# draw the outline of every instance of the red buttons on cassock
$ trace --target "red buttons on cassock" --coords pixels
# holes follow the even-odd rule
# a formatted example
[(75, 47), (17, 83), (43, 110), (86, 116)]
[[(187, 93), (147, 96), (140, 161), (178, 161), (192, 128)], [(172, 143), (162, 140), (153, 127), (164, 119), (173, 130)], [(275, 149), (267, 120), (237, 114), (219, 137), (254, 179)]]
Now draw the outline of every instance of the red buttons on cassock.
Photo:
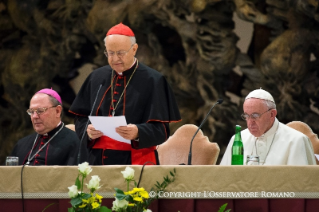
[(117, 83), (116, 82), (116, 86), (121, 86), (121, 84)]
[(113, 99), (113, 102), (117, 102), (117, 100)]

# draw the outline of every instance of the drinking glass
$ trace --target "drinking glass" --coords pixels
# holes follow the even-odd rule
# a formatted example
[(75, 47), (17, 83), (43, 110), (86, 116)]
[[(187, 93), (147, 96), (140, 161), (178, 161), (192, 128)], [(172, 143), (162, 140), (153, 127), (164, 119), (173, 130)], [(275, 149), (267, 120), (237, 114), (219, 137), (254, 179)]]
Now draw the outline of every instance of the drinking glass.
[(259, 156), (257, 155), (247, 155), (246, 164), (247, 165), (259, 165)]
[(11, 156), (7, 156), (6, 161), (6, 166), (18, 166), (19, 164), (19, 158), (17, 157)]

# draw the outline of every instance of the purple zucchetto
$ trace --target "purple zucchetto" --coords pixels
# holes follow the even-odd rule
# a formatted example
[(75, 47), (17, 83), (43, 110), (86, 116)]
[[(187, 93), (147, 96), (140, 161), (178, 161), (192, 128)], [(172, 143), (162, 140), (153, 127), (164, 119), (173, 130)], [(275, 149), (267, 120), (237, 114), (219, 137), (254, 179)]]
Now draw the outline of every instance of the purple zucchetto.
[(43, 93), (51, 96), (57, 100), (62, 106), (62, 101), (60, 96), (56, 91), (51, 88), (52, 89), (47, 88), (43, 89), (35, 93)]

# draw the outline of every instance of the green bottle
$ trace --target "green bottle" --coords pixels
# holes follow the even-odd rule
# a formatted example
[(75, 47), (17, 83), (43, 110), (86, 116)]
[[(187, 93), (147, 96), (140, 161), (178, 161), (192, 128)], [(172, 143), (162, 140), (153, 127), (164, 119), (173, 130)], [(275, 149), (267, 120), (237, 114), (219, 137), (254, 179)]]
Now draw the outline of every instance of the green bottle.
[(236, 130), (234, 142), (232, 148), (232, 158), (231, 165), (243, 165), (244, 157), (243, 158), (244, 150), (243, 145), (240, 132), (241, 132), (241, 127), (240, 125), (236, 125)]

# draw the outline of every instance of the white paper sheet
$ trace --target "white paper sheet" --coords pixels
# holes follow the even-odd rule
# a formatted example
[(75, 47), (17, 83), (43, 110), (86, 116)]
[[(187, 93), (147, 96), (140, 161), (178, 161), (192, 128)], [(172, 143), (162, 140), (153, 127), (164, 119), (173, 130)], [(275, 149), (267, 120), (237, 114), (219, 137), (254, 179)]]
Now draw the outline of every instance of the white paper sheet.
[(115, 131), (115, 128), (121, 126), (127, 126), (127, 122), (126, 121), (125, 116), (117, 116), (113, 117), (107, 116), (89, 116), (89, 118), (95, 129), (100, 131), (105, 135), (113, 139), (130, 144), (131, 144), (131, 141), (123, 138)]
[(319, 154), (315, 154), (315, 156), (319, 162)]

